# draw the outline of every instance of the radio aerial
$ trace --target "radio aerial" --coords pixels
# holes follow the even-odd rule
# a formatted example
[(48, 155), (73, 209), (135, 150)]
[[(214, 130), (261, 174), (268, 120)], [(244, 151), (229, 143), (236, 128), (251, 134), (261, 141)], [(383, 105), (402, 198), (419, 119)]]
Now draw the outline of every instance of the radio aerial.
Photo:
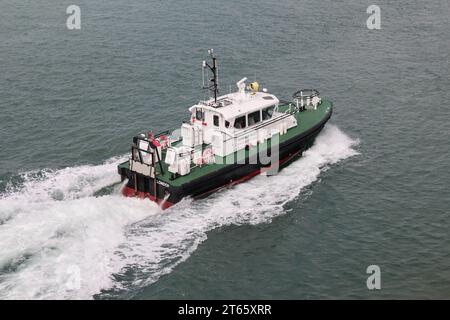
[[(214, 54), (213, 49), (209, 49), (208, 52), (209, 55), (212, 60), (211, 64), (204, 60), (202, 63), (203, 79), (203, 89), (207, 89), (213, 93), (214, 97), (214, 103), (217, 103), (217, 97), (219, 92), (218, 87), (218, 76), (217, 59)], [(211, 71), (213, 77), (209, 79), (209, 82), (206, 86), (204, 80), (205, 79), (204, 75), (207, 68)]]

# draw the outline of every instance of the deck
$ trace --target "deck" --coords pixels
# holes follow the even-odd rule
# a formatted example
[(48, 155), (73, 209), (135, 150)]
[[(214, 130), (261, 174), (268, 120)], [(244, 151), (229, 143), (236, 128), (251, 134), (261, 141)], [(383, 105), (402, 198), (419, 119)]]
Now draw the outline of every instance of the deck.
[[(295, 127), (290, 129), (284, 134), (279, 136), (279, 143), (282, 143), (312, 128), (322, 121), (332, 109), (332, 104), (329, 100), (322, 99), (322, 103), (317, 108), (317, 110), (305, 110), (294, 114), (297, 120), (298, 125)], [(180, 186), (188, 182), (223, 168), (227, 166), (221, 157), (216, 156), (216, 163), (202, 165), (193, 167), (188, 175), (182, 176), (178, 176), (174, 179), (171, 179), (172, 174), (168, 170), (168, 165), (164, 163), (163, 159), (165, 158), (165, 151), (163, 149), (161, 163), (164, 173), (161, 172), (159, 162), (156, 166), (156, 175), (158, 180), (162, 181), (174, 186)], [(244, 152), (238, 152), (234, 154), (239, 159), (247, 157), (252, 150), (247, 150)], [(289, 109), (289, 104), (279, 104), (279, 112), (287, 112)], [(129, 162), (120, 163), (119, 168), (124, 168), (129, 169)], [(265, 148), (264, 144), (260, 144), (257, 148)], [(265, 149), (260, 149), (258, 150), (262, 151)]]

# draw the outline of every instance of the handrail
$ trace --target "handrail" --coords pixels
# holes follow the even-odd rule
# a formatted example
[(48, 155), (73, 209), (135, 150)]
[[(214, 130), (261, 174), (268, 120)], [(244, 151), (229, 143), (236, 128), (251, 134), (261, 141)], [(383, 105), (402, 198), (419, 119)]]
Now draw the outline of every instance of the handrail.
[[(152, 156), (152, 160), (154, 163), (154, 159), (153, 159), (155, 152), (157, 157), (160, 168), (162, 174), (164, 174), (164, 170), (161, 163), (162, 160), (160, 156), (157, 148), (152, 148), (153, 151), (145, 150), (146, 149), (141, 149), (138, 145), (134, 144), (133, 144), (131, 148), (132, 148), (132, 152), (131, 154), (132, 158), (130, 158), (134, 161), (136, 161), (136, 159), (134, 157), (134, 149), (138, 151), (139, 158), (139, 162), (144, 165), (146, 165), (152, 167), (152, 166), (155, 167), (154, 165), (145, 163), (142, 158), (141, 152), (147, 153), (148, 154)], [(156, 169), (155, 171), (155, 178), (156, 176)]]
[[(315, 89), (302, 89), (297, 91), (292, 95), (293, 99), (304, 98), (312, 98), (318, 96), (319, 96), (319, 91)], [(303, 95), (304, 92), (309, 93), (311, 94), (309, 94)]]
[(294, 106), (294, 110), (293, 111), (289, 110), (289, 112), (278, 112), (283, 114), (279, 116), (271, 119), (265, 122), (249, 127), (237, 135), (233, 136), (230, 134), (224, 131), (219, 131), (223, 133), (231, 137), (223, 142), (226, 142), (233, 138), (238, 138), (245, 135), (249, 132), (251, 131), (258, 130), (266, 126), (271, 125), (276, 122), (280, 121), (298, 112), (298, 110), (296, 106)]

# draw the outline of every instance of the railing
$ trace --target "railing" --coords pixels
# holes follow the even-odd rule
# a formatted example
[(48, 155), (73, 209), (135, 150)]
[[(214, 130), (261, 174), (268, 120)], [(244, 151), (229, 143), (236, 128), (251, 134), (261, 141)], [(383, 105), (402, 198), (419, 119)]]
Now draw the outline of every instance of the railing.
[(312, 99), (314, 97), (318, 97), (319, 95), (319, 91), (315, 89), (302, 89), (297, 91), (292, 95), (293, 99), (304, 98), (308, 98), (308, 97)]
[(230, 137), (230, 138), (224, 141), (224, 143), (232, 139), (236, 139), (246, 135), (250, 132), (258, 130), (265, 127), (273, 124), (277, 122), (285, 119), (294, 114), (298, 112), (300, 110), (294, 105), (291, 104), (293, 103), (288, 102), (289, 109), (287, 111), (283, 112), (279, 112), (278, 109), (279, 106), (276, 107), (274, 111), (275, 112), (281, 113), (282, 115), (270, 118), (269, 120), (265, 121), (265, 120), (260, 123), (246, 128), (245, 130), (239, 131), (237, 135), (232, 135), (225, 131), (219, 131), (221, 132)]
[[(161, 163), (162, 159), (157, 147), (153, 144), (153, 141), (148, 138), (140, 136), (135, 136), (133, 139), (133, 144), (131, 148), (131, 161), (140, 161), (140, 164), (152, 167), (155, 167), (156, 161), (157, 158), (160, 167), (161, 173), (164, 174), (164, 170)], [(145, 153), (151, 157), (151, 164), (144, 161), (142, 153)], [(148, 145), (148, 150), (140, 148), (140, 141), (145, 141)], [(165, 133), (161, 133), (157, 136), (159, 137)], [(156, 175), (156, 169), (155, 171), (155, 177)], [(136, 154), (137, 156), (138, 159), (136, 159)], [(156, 154), (156, 160), (155, 158)]]

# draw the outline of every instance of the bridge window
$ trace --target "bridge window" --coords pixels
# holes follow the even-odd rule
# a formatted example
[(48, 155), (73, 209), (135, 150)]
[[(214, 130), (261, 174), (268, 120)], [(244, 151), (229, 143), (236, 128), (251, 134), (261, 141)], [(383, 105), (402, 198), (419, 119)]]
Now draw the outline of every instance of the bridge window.
[(271, 118), (273, 114), (275, 106), (271, 106), (269, 107), (268, 107), (262, 110), (262, 116), (263, 120), (266, 120)]
[(196, 109), (196, 119), (200, 121), (204, 121), (204, 113), (202, 109)]
[(234, 123), (234, 127), (237, 129), (242, 129), (246, 128), (246, 116), (243, 116), (236, 118)]
[(229, 128), (230, 124), (230, 122), (229, 121), (225, 121), (225, 127), (228, 128)]
[(213, 118), (213, 122), (214, 126), (219, 127), (219, 117), (218, 115), (214, 115)]
[(258, 111), (248, 114), (248, 125), (251, 126), (261, 121), (261, 114), (259, 109)]

